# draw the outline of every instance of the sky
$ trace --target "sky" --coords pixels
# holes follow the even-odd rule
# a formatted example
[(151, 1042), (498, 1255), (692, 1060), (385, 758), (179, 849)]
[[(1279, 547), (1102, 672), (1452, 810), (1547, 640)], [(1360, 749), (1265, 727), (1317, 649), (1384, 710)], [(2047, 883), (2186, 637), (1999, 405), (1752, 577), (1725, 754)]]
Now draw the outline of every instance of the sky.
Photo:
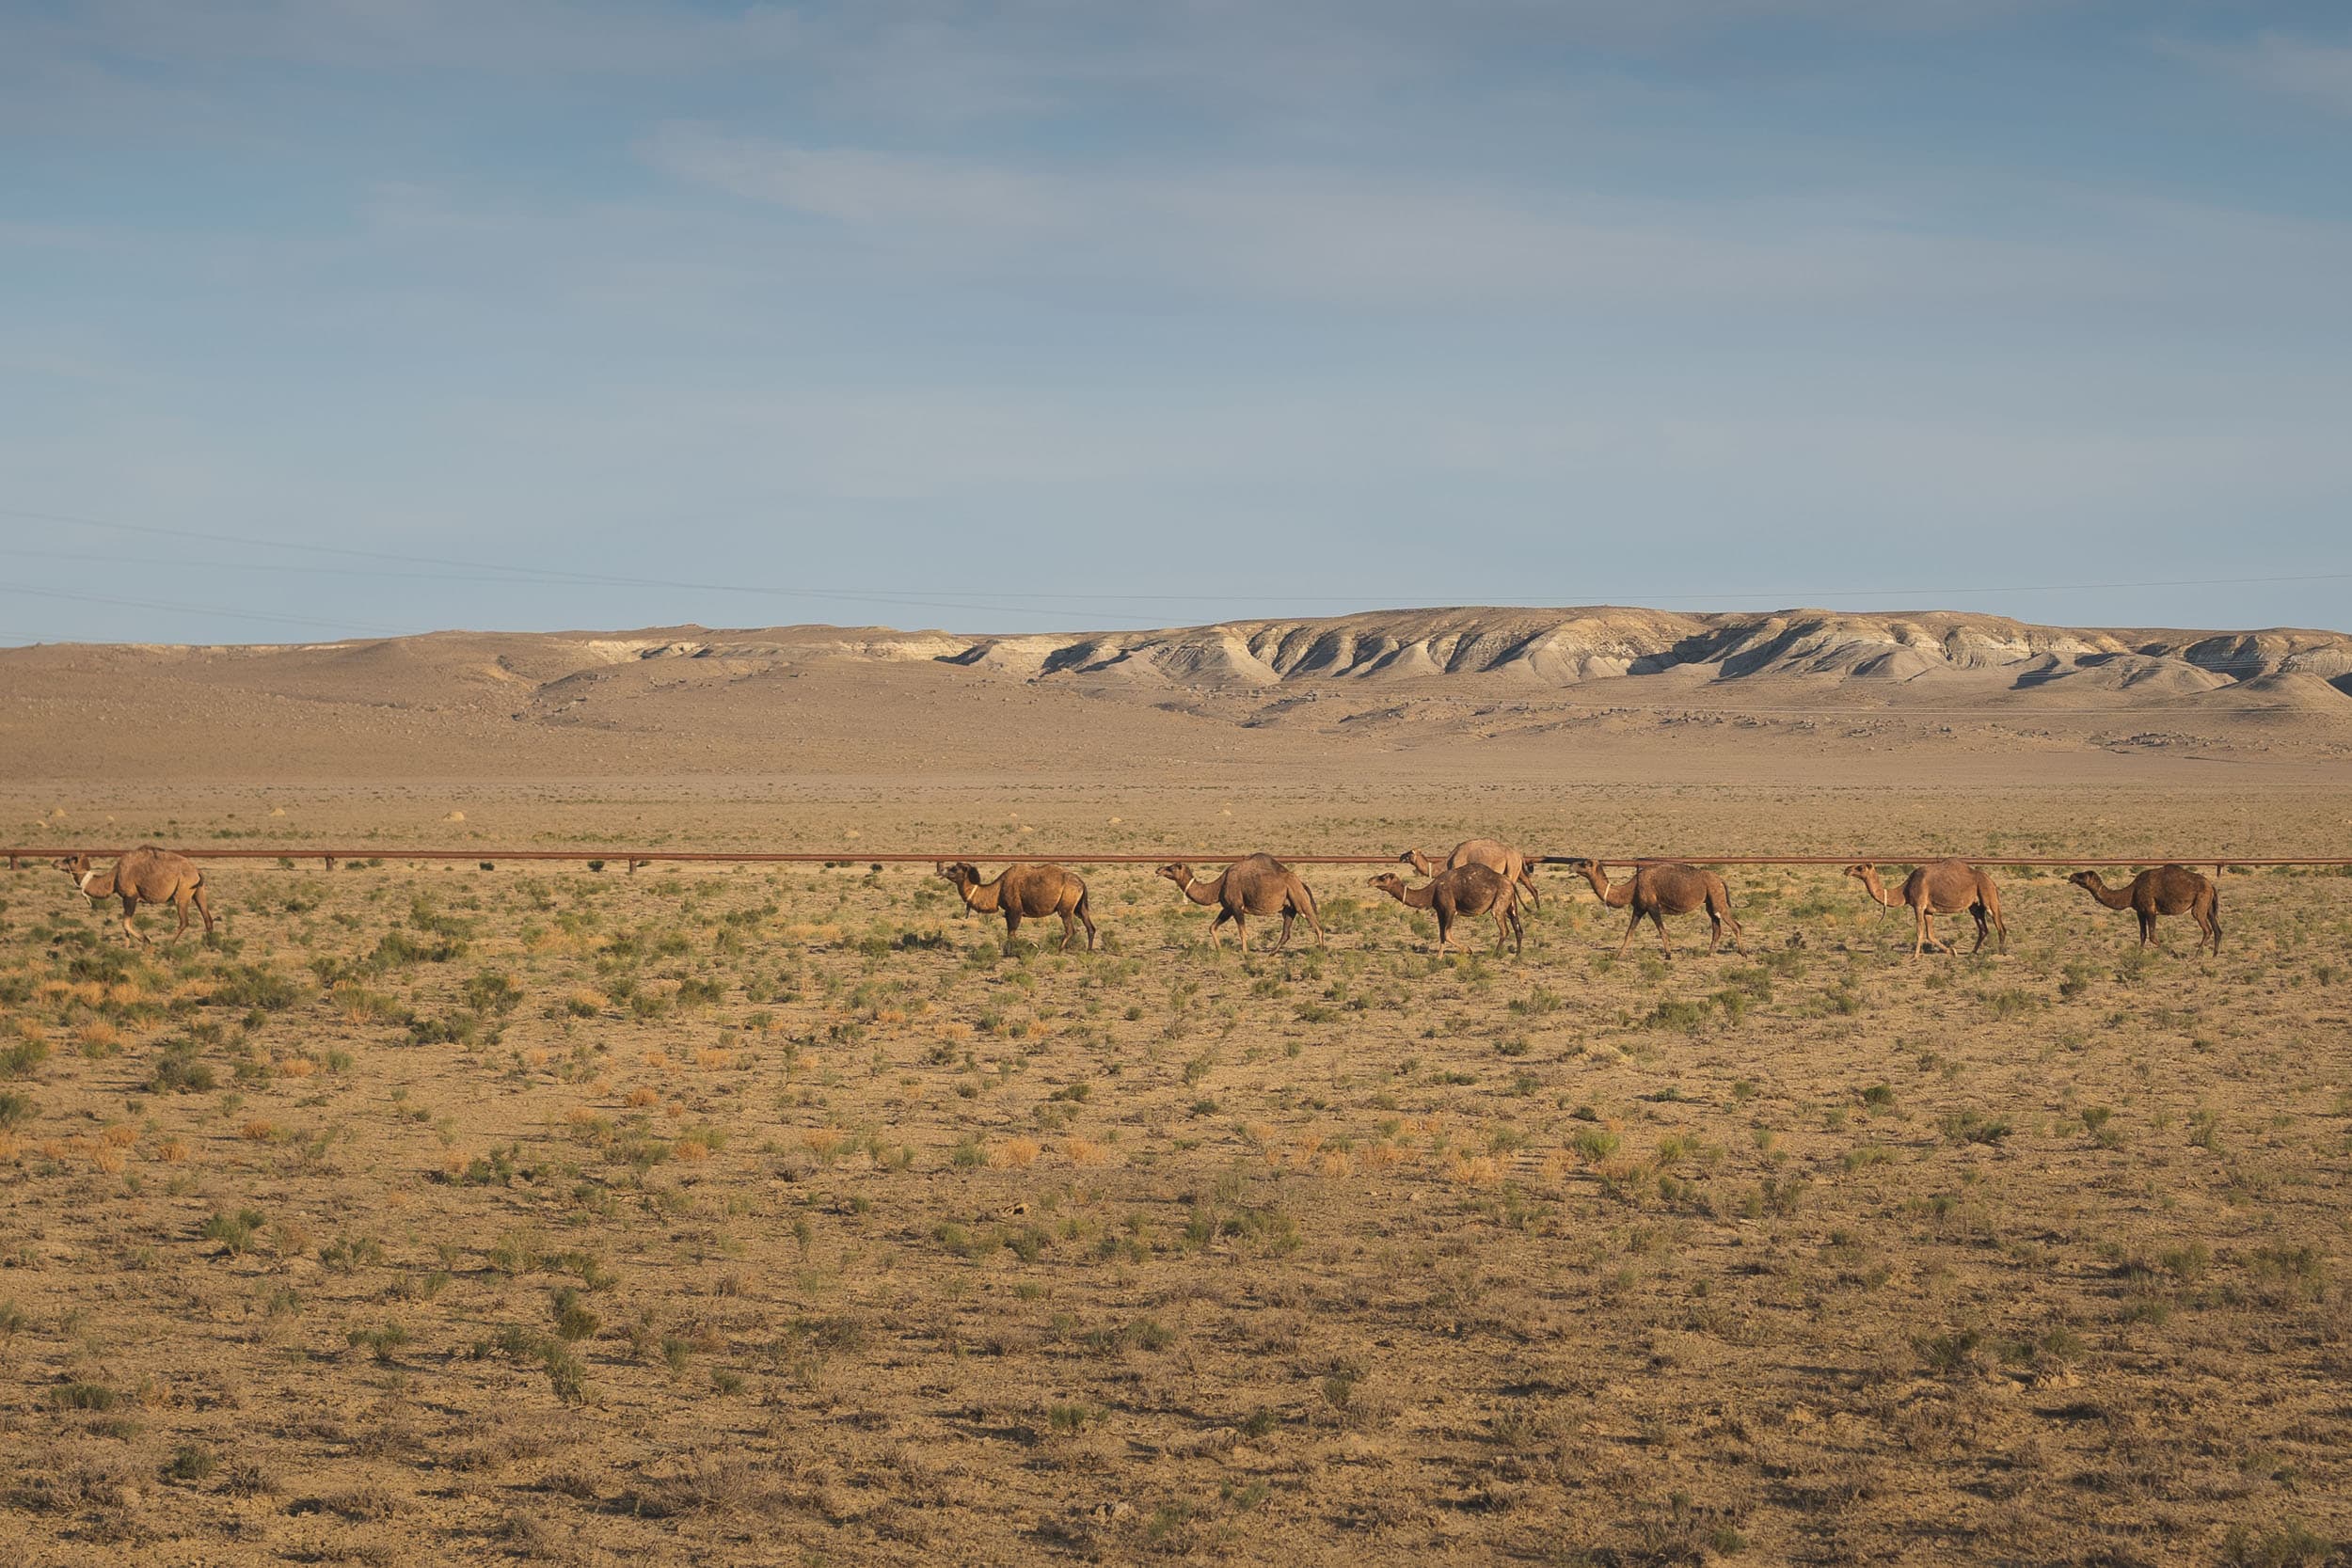
[(2352, 8), (2243, 0), (1241, 0), (671, 4), (604, 0), (0, 0), (0, 641), (282, 641), (426, 630), (842, 624), (1000, 631), (1111, 628), (1435, 604), (1972, 610), (2073, 626), (2352, 626)]

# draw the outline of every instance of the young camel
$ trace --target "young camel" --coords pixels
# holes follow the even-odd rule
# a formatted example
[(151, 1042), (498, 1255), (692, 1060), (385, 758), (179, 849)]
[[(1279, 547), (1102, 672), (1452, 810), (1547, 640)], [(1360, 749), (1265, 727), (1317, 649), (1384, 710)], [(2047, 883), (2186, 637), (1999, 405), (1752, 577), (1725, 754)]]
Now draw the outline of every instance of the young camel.
[(2101, 904), (2111, 909), (2135, 911), (2138, 924), (2141, 947), (2156, 944), (2157, 916), (2189, 913), (2201, 932), (2198, 945), (2201, 950), (2209, 941), (2213, 954), (2217, 957), (2222, 938), (2217, 884), (2205, 877), (2178, 864), (2167, 864), (2141, 872), (2124, 888), (2109, 888), (2095, 871), (2079, 871), (2068, 879), (2090, 893)]
[(1899, 896), (1888, 895), (1871, 863), (1847, 865), (1843, 875), (1860, 879), (1871, 898), (1887, 908), (1908, 906), (1915, 913), (1915, 958), (1928, 948), (1952, 952), (1949, 943), (1938, 942), (1933, 934), (1932, 917), (1967, 912), (1974, 917), (1978, 937), (1971, 957), (1980, 950), (1991, 929), (1998, 932), (2000, 952), (2006, 954), (2006, 935), (1996, 886), (1987, 874), (1960, 859), (1949, 859), (1917, 866), (1903, 882)]
[(1516, 909), (1518, 885), (1485, 865), (1466, 864), (1441, 871), (1422, 886), (1409, 888), (1396, 873), (1385, 873), (1371, 879), (1371, 884), (1410, 909), (1433, 911), (1438, 928), (1438, 952), (1452, 949), (1450, 933), (1456, 915), (1493, 914), (1498, 929), (1496, 953), (1500, 955), (1507, 942), (1516, 955), (1523, 950), (1523, 928)]
[(1522, 851), (1494, 839), (1470, 839), (1456, 845), (1440, 864), (1418, 849), (1407, 849), (1398, 859), (1424, 878), (1433, 878), (1440, 872), (1469, 865), (1479, 865), (1493, 871), (1524, 890), (1533, 909), (1540, 913), (1540, 892), (1533, 873), (1532, 859)]
[(1021, 920), (1059, 915), (1064, 928), (1060, 950), (1065, 952), (1075, 939), (1076, 922), (1085, 924), (1088, 951), (1095, 947), (1096, 927), (1090, 917), (1088, 890), (1082, 879), (1057, 864), (1014, 864), (1007, 867), (995, 879), (983, 883), (975, 865), (961, 863), (937, 863), (937, 874), (956, 886), (964, 909), (980, 913), (1002, 912), (1006, 925), (1005, 949), (1011, 949)]
[(1719, 949), (1727, 925), (1735, 951), (1742, 951), (1743, 928), (1732, 911), (1726, 885), (1721, 876), (1680, 863), (1642, 864), (1629, 879), (1612, 884), (1601, 863), (1581, 858), (1567, 862), (1571, 869), (1582, 872), (1606, 908), (1631, 908), (1632, 915), (1616, 957), (1623, 958), (1641, 922), (1647, 917), (1656, 927), (1668, 960), (1674, 957), (1662, 923), (1667, 915), (1678, 916), (1705, 910), (1711, 923), (1710, 957)]
[(1221, 946), (1220, 927), (1229, 918), (1237, 926), (1244, 956), (1248, 953), (1246, 920), (1249, 916), (1282, 918), (1282, 931), (1270, 951), (1280, 951), (1291, 936), (1295, 920), (1304, 918), (1319, 945), (1324, 940), (1312, 893), (1298, 876), (1271, 856), (1260, 852), (1234, 863), (1212, 881), (1199, 881), (1189, 864), (1173, 863), (1158, 867), (1155, 875), (1173, 881), (1193, 903), (1219, 908), (1209, 932), (1213, 948)]
[(119, 895), (122, 906), (121, 924), (127, 939), (152, 942), (133, 927), (133, 918), (141, 901), (159, 906), (167, 902), (175, 907), (180, 921), (171, 940), (175, 942), (189, 929), (188, 909), (192, 902), (201, 916), (207, 938), (214, 932), (214, 919), (200, 869), (187, 857), (151, 845), (140, 847), (123, 854), (109, 872), (95, 871), (87, 855), (77, 854), (55, 863), (73, 879), (79, 890), (94, 902)]

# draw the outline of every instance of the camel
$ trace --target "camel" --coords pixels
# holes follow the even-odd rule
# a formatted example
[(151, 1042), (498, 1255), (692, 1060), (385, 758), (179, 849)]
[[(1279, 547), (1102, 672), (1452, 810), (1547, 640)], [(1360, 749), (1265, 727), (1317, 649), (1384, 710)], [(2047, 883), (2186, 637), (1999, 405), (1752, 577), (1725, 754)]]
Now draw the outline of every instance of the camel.
[(1209, 931), (1212, 946), (1221, 946), (1220, 927), (1230, 918), (1240, 932), (1242, 953), (1248, 954), (1246, 917), (1282, 918), (1282, 931), (1270, 951), (1280, 951), (1291, 936), (1295, 920), (1304, 917), (1319, 944), (1324, 941), (1312, 892), (1296, 874), (1269, 855), (1256, 853), (1234, 863), (1212, 881), (1199, 881), (1188, 863), (1160, 865), (1155, 874), (1174, 882), (1193, 903), (1219, 907)]
[(1966, 912), (1974, 917), (1978, 936), (1971, 957), (1981, 949), (1990, 929), (1999, 932), (1999, 952), (2006, 954), (2006, 935), (1996, 886), (1989, 876), (1962, 859), (1948, 859), (1917, 866), (1903, 882), (1899, 896), (1888, 895), (1871, 863), (1847, 865), (1843, 875), (1860, 879), (1874, 901), (1887, 907), (1908, 906), (1915, 913), (1915, 958), (1930, 948), (1951, 952), (1950, 944), (1936, 942), (1932, 925), (1934, 915)]
[(1022, 919), (1059, 915), (1064, 928), (1060, 950), (1066, 952), (1075, 937), (1076, 923), (1085, 924), (1089, 952), (1095, 946), (1096, 927), (1090, 916), (1087, 885), (1078, 876), (1057, 865), (1015, 863), (1007, 867), (994, 880), (981, 883), (977, 870), (970, 863), (936, 863), (937, 874), (955, 885), (965, 910), (980, 913), (1002, 912), (1006, 923), (1005, 951), (1010, 951)]
[(1533, 872), (1534, 860), (1521, 851), (1495, 839), (1469, 839), (1455, 846), (1440, 865), (1418, 849), (1408, 849), (1397, 858), (1422, 877), (1433, 878), (1442, 871), (1472, 864), (1488, 868), (1525, 890), (1533, 909), (1540, 913), (1540, 893)]
[(1662, 925), (1665, 916), (1689, 914), (1704, 909), (1711, 923), (1710, 957), (1719, 949), (1726, 925), (1731, 932), (1734, 950), (1742, 952), (1743, 928), (1733, 914), (1725, 883), (1720, 876), (1679, 863), (1643, 864), (1629, 880), (1611, 883), (1602, 863), (1582, 857), (1565, 863), (1585, 876), (1605, 907), (1632, 909), (1632, 916), (1616, 956), (1623, 958), (1641, 922), (1646, 917), (1654, 924), (1668, 960), (1674, 957)]
[(2209, 942), (2215, 957), (2220, 950), (2222, 931), (2218, 917), (2218, 886), (2202, 875), (2177, 864), (2167, 864), (2140, 872), (2125, 888), (2109, 888), (2095, 870), (2074, 873), (2068, 880), (2089, 892), (2101, 904), (2111, 909), (2132, 909), (2137, 916), (2141, 947), (2156, 944), (2157, 916), (2189, 913), (2201, 929), (2200, 949)]
[(1371, 884), (1410, 909), (1431, 910), (1438, 927), (1438, 952), (1451, 949), (1451, 929), (1456, 915), (1492, 913), (1499, 930), (1495, 952), (1499, 955), (1508, 942), (1516, 955), (1523, 950), (1523, 929), (1516, 907), (1519, 885), (1486, 865), (1465, 864), (1441, 871), (1422, 886), (1409, 888), (1396, 873), (1385, 873), (1371, 879)]
[(122, 927), (127, 940), (153, 941), (134, 927), (133, 917), (141, 902), (159, 905), (168, 902), (176, 908), (180, 923), (171, 940), (175, 942), (189, 929), (188, 909), (192, 902), (202, 917), (206, 937), (213, 933), (214, 922), (201, 870), (186, 857), (148, 844), (122, 854), (109, 872), (96, 871), (87, 855), (76, 854), (55, 863), (72, 877), (78, 889), (94, 902), (119, 895), (122, 905)]

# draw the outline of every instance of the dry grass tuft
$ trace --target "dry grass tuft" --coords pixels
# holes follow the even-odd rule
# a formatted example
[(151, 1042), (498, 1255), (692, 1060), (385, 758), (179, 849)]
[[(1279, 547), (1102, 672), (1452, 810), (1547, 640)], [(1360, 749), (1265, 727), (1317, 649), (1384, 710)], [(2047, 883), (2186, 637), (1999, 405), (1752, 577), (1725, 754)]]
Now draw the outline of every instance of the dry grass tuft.
[(1027, 1169), (1041, 1153), (1040, 1145), (1034, 1140), (1022, 1135), (1001, 1140), (989, 1148), (987, 1164), (995, 1168)]

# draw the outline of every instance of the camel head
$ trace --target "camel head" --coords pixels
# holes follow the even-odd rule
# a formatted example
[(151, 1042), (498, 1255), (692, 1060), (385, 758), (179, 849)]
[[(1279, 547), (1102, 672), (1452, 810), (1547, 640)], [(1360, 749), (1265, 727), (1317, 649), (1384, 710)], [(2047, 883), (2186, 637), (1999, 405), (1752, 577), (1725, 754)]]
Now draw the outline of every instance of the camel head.
[(1180, 887), (1187, 887), (1194, 879), (1194, 870), (1186, 863), (1177, 863), (1159, 866), (1153, 875), (1170, 880)]
[(1415, 873), (1425, 878), (1435, 875), (1434, 863), (1417, 847), (1405, 852), (1398, 857), (1400, 863), (1411, 867)]
[(1867, 863), (1847, 865), (1841, 873), (1847, 877), (1867, 881), (1876, 875), (1874, 865)]
[(93, 867), (89, 857), (86, 854), (77, 853), (71, 856), (60, 858), (54, 863), (59, 869), (65, 871), (80, 887)]
[(1369, 885), (1401, 901), (1406, 890), (1406, 885), (1401, 877), (1394, 873), (1383, 873), (1369, 879)]
[(979, 879), (977, 868), (968, 863), (935, 863), (937, 875), (962, 889), (976, 885)]
[(2072, 884), (2095, 892), (2105, 888), (2104, 880), (2095, 870), (2084, 870), (2072, 874), (2067, 880)]

